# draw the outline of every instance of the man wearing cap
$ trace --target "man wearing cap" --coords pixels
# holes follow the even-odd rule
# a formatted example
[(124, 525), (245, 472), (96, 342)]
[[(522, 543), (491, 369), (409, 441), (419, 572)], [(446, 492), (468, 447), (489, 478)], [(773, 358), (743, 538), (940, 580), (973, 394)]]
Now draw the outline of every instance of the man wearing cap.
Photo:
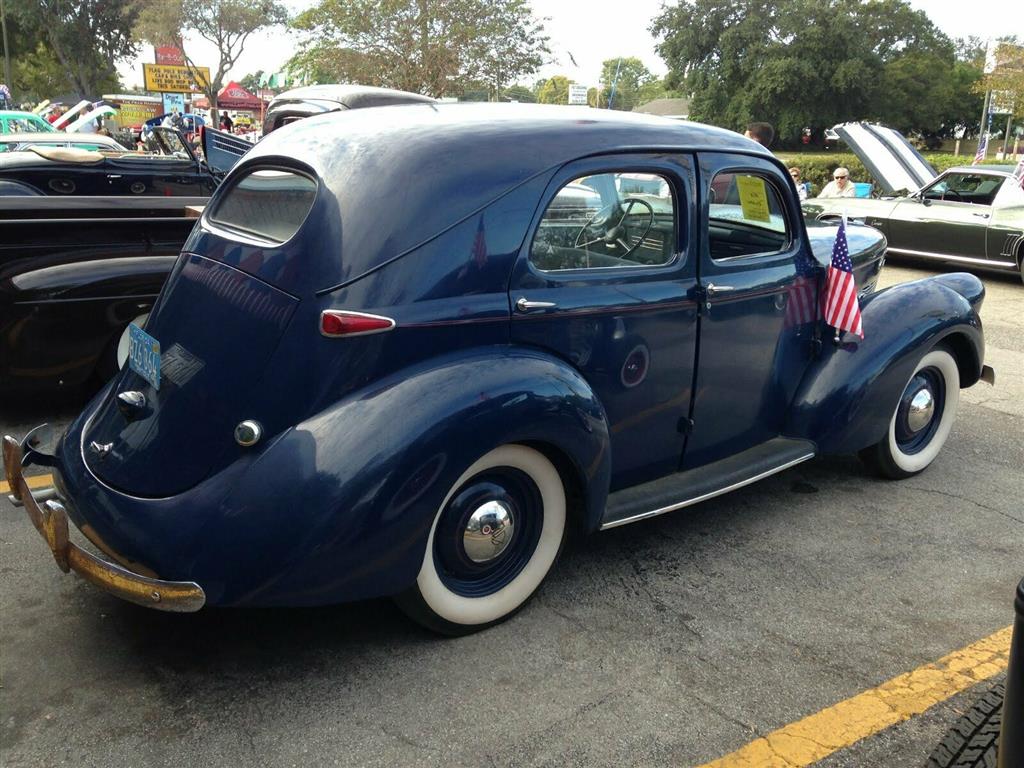
[(833, 181), (828, 183), (817, 197), (822, 198), (833, 198), (856, 197), (856, 190), (853, 184), (849, 180), (849, 172), (847, 168), (843, 167), (837, 167), (833, 174)]

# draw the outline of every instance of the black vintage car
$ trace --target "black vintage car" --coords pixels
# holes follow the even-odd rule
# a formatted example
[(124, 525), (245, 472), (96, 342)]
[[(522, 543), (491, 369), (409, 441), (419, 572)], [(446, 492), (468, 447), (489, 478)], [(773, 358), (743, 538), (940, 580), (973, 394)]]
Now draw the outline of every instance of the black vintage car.
[(0, 195), (39, 196), (49, 195), (76, 196), (86, 195), (177, 196), (209, 197), (229, 167), (220, 166), (199, 158), (177, 130), (170, 128), (155, 128), (152, 133), (151, 152), (119, 151), (93, 151), (70, 147), (53, 147), (33, 146), (24, 151), (0, 154)]
[(326, 113), (350, 109), (418, 103), (435, 103), (433, 98), (409, 92), (351, 84), (324, 84), (297, 88), (281, 93), (272, 100), (268, 108), (263, 124), (264, 136), (278, 128), (304, 118)]
[(143, 323), (195, 222), (198, 209), (208, 198), (166, 197), (0, 196), (0, 397), (15, 391), (31, 392), (34, 397), (63, 392), (91, 393), (116, 372), (127, 356), (127, 328), (132, 322)]

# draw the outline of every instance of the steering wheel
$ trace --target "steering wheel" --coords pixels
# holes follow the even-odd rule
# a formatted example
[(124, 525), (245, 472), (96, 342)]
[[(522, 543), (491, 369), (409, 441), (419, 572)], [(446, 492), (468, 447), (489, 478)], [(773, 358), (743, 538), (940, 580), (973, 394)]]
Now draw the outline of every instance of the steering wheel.
[(951, 189), (946, 189), (941, 198), (944, 200), (949, 196), (953, 196), (957, 201), (963, 201), (963, 198), (961, 194), (955, 190)]
[[(586, 248), (599, 243), (620, 247), (624, 250), (616, 255), (620, 258), (627, 256), (636, 250), (642, 243), (653, 226), (654, 218), (654, 209), (647, 201), (637, 198), (627, 198), (622, 201), (622, 214), (614, 225), (609, 225), (620, 202), (612, 203), (600, 209), (588, 218), (579, 231), (574, 242), (574, 248)], [(647, 223), (643, 232), (632, 245), (627, 244), (623, 238), (625, 234), (624, 222), (637, 203), (647, 209)], [(587, 232), (592, 229), (596, 230), (600, 228), (604, 232)]]

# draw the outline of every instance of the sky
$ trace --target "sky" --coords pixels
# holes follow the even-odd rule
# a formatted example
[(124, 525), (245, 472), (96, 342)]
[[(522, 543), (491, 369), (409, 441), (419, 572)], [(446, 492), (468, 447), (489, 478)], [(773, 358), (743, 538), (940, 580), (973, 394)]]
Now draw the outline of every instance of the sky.
[[(660, 76), (666, 73), (666, 66), (655, 51), (656, 42), (648, 30), (652, 19), (661, 11), (664, 0), (533, 0), (531, 4), (537, 16), (545, 18), (544, 26), (551, 39), (552, 61), (527, 79), (529, 84), (542, 77), (563, 74), (580, 83), (597, 86), (603, 60), (620, 55), (639, 57), (650, 71)], [(911, 6), (926, 13), (937, 27), (951, 37), (976, 36), (986, 38), (1014, 34), (1024, 38), (1024, 12), (1011, 13), (1007, 10), (1020, 0), (910, 0)], [(295, 51), (295, 42), (290, 34), (279, 30), (252, 36), (229, 78), (238, 80), (250, 72), (279, 70)], [(142, 85), (142, 61), (154, 61), (152, 47), (145, 46), (141, 58), (118, 68), (127, 86)], [(198, 64), (215, 68), (215, 48), (201, 40), (185, 46)], [(290, 11), (297, 12), (314, 5), (314, 0), (283, 0)]]

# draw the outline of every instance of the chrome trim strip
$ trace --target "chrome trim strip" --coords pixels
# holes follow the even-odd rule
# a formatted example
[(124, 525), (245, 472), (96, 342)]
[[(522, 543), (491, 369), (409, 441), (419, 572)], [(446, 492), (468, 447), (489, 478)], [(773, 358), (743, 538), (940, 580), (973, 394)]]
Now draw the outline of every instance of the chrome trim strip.
[(810, 453), (737, 483), (669, 506), (639, 514), (629, 518), (602, 525), (599, 530), (606, 530), (680, 509), (738, 489), (785, 470), (815, 457), (815, 453)]
[(895, 248), (890, 246), (888, 252), (916, 256), (934, 258), (942, 260), (976, 264), (986, 266), (1001, 266), (1015, 268), (1017, 263), (950, 255)]

